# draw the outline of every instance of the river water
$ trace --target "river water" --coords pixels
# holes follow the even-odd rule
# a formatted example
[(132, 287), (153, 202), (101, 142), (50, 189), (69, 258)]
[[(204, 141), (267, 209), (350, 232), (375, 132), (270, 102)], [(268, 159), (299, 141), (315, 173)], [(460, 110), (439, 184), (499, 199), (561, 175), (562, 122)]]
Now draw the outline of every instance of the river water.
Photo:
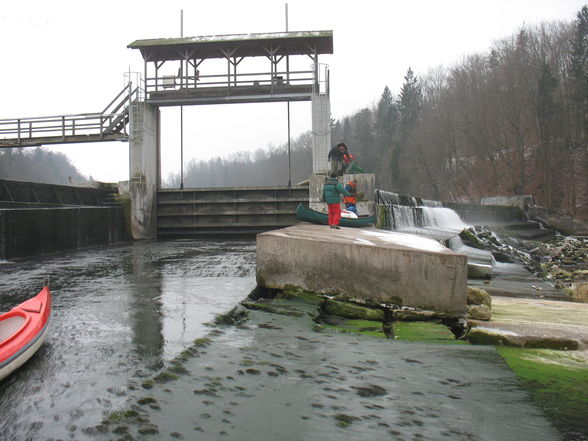
[[(332, 440), (434, 440), (553, 441), (561, 438), (519, 386), (514, 375), (491, 347), (432, 345), (316, 331), (311, 318), (317, 308), (304, 304), (285, 305), (300, 314), (288, 316), (253, 310), (243, 326), (208, 326), (216, 314), (228, 312), (255, 287), (255, 243), (251, 241), (166, 241), (87, 250), (0, 264), (0, 310), (7, 310), (39, 291), (45, 277), (49, 277), (54, 297), (52, 321), (47, 341), (27, 364), (0, 383), (0, 441), (41, 440), (233, 440), (237, 441)], [(172, 365), (182, 374), (166, 382), (151, 381)], [(208, 337), (203, 347), (193, 345), (200, 337)]]

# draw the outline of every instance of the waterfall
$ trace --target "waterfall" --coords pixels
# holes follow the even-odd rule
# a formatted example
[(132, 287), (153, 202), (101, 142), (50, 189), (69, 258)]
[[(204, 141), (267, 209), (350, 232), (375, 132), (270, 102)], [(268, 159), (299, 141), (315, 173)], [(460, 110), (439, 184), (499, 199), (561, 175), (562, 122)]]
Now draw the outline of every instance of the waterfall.
[(400, 230), (414, 232), (424, 230), (434, 230), (442, 232), (458, 233), (465, 228), (469, 227), (454, 210), (444, 207), (442, 202), (438, 201), (422, 199), (378, 190), (378, 199), (379, 203), (387, 207), (387, 228), (393, 230)]
[(432, 238), (437, 240), (453, 250), (467, 255), (468, 261), (468, 276), (475, 278), (491, 278), (493, 269), (496, 262), (493, 256), (489, 251), (473, 248), (464, 244), (459, 235), (462, 230), (469, 227), (454, 210), (443, 206), (443, 202), (400, 195), (393, 193), (376, 190), (378, 204), (386, 208), (386, 229), (395, 230)]

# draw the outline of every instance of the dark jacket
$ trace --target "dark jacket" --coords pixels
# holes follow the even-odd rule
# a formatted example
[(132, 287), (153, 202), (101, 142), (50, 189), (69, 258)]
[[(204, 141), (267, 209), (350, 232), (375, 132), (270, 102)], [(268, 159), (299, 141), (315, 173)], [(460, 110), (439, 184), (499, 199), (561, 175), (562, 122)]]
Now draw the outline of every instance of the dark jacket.
[(330, 161), (332, 159), (343, 161), (343, 157), (346, 152), (342, 152), (337, 148), (339, 147), (335, 146), (328, 152), (328, 159)]
[(350, 182), (344, 187), (346, 191), (350, 193), (350, 196), (348, 196), (344, 197), (344, 200), (343, 200), (345, 204), (350, 204), (355, 205), (356, 203), (357, 191), (356, 185), (355, 185), (351, 182)]
[(323, 187), (323, 200), (328, 204), (336, 204), (340, 203), (341, 199), (340, 195), (342, 194), (345, 196), (350, 196), (350, 193), (345, 190), (342, 184), (338, 182), (337, 178), (328, 178)]

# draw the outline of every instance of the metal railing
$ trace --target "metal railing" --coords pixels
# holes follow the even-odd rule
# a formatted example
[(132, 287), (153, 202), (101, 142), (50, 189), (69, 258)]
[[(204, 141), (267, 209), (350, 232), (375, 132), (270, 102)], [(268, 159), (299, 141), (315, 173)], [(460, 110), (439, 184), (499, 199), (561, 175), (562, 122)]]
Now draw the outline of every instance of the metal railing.
[(129, 121), (129, 104), (138, 99), (139, 95), (138, 87), (131, 91), (131, 83), (128, 83), (106, 107), (102, 112), (40, 117), (8, 119), (0, 119), (0, 145), (19, 144), (32, 141), (36, 138), (63, 138), (84, 135), (93, 135), (102, 136), (116, 134), (127, 135), (126, 127)]
[(294, 71), (284, 72), (278, 71), (273, 73), (261, 72), (231, 74), (187, 75), (182, 76), (176, 75), (164, 75), (146, 78), (145, 84), (146, 92), (169, 91), (190, 88), (209, 88), (222, 87), (226, 88), (239, 87), (244, 87), (269, 86), (277, 89), (284, 86), (298, 86), (303, 85), (315, 87), (316, 72), (312, 70), (304, 70), (302, 71)]

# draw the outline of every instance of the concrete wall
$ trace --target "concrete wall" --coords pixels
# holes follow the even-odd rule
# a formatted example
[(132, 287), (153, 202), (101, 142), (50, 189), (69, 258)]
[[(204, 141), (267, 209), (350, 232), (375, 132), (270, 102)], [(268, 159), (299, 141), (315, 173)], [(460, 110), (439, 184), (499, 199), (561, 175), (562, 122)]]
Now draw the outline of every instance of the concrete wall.
[(466, 311), (467, 277), (467, 260), (465, 255), (455, 253), (434, 240), (400, 233), (371, 229), (343, 228), (337, 231), (324, 226), (303, 223), (287, 228), (257, 235), (257, 284), (269, 288), (284, 289), (288, 284), (319, 293), (339, 295), (379, 303), (386, 302), (440, 312), (453, 316), (464, 316)]
[(91, 246), (108, 245), (126, 241), (130, 239), (122, 207), (118, 206), (110, 207), (75, 207), (55, 208), (9, 209), (0, 210), (0, 259), (11, 259)]
[[(358, 200), (357, 209), (359, 215), (370, 215), (374, 213), (375, 207), (374, 199), (375, 197), (375, 174), (365, 173), (367, 174), (346, 174), (338, 178), (339, 182), (344, 186), (353, 179), (357, 179)], [(327, 213), (327, 205), (322, 200), (322, 196), (323, 186), (327, 176), (324, 174), (312, 174), (309, 179), (309, 207), (314, 210)], [(343, 202), (340, 206), (344, 207)]]
[(322, 95), (314, 94), (311, 101), (312, 107), (312, 123), (313, 145), (313, 173), (326, 173), (329, 169), (329, 164), (327, 160), (328, 152), (330, 149), (331, 140), (330, 117), (330, 100), (328, 95)]
[(66, 185), (60, 185), (21, 181), (0, 179), (0, 208), (17, 208), (63, 206), (70, 205), (74, 206), (83, 205), (103, 205), (107, 203), (111, 203), (112, 196), (116, 191), (116, 186), (109, 184), (105, 184), (99, 183), (97, 187)]
[(131, 106), (130, 132), (130, 173), (129, 190), (131, 198), (131, 234), (134, 239), (154, 239), (157, 235), (157, 219), (156, 212), (157, 190), (161, 187), (160, 166), (160, 112), (158, 107), (142, 103), (136, 103)]

